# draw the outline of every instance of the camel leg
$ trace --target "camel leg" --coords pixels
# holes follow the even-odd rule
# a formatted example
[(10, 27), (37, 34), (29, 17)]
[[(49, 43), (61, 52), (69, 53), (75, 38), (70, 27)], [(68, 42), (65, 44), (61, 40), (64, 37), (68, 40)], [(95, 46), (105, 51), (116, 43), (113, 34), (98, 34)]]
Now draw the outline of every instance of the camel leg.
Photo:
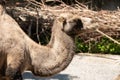
[[(20, 72), (22, 65), (23, 67), (23, 60), (24, 56), (23, 53), (15, 53), (15, 50), (14, 53), (8, 54), (7, 57), (7, 66), (5, 75), (9, 77), (10, 77), (11, 80), (22, 80), (21, 71)], [(19, 52), (19, 50), (16, 51)]]
[[(16, 65), (11, 63), (8, 67), (7, 65), (6, 74), (6, 76), (10, 77), (10, 80), (22, 80), (22, 76), (20, 70), (20, 68), (18, 66), (14, 67), (11, 65)], [(7, 80), (7, 79), (6, 78), (6, 80)]]

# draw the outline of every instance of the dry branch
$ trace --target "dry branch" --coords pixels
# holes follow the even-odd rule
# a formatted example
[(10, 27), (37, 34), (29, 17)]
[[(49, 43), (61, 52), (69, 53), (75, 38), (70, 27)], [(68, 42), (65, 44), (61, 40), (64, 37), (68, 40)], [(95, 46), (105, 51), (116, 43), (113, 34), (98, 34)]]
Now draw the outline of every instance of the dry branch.
[(96, 31), (109, 39), (115, 43), (119, 45), (120, 45), (120, 42), (117, 41), (111, 37), (107, 35), (98, 29), (96, 29)]
[[(90, 10), (85, 6), (80, 3), (79, 3), (73, 7), (71, 6), (69, 6), (63, 3), (58, 6), (51, 6), (53, 7), (34, 1), (36, 0), (27, 0), (28, 2), (27, 6), (22, 6), (11, 8), (7, 7), (8, 12), (13, 11), (14, 17), (18, 23), (22, 22), (17, 19), (19, 18), (24, 21), (21, 23), (23, 23), (30, 20), (28, 19), (33, 19), (34, 22), (36, 22), (36, 18), (38, 18), (40, 23), (42, 23), (43, 26), (41, 26), (47, 28), (51, 28), (51, 27), (55, 18), (61, 14), (64, 13), (69, 13), (74, 15), (80, 17), (86, 30), (80, 33), (79, 35), (85, 42), (89, 42), (92, 37), (94, 41), (102, 37), (104, 35), (101, 35), (92, 28), (97, 28), (103, 32), (104, 34), (109, 35), (106, 37), (110, 36), (119, 38), (120, 36), (120, 11), (94, 11)], [(114, 40), (113, 41), (116, 43), (120, 44)], [(111, 38), (108, 39), (110, 39), (112, 40)], [(36, 10), (37, 8), (37, 12)]]

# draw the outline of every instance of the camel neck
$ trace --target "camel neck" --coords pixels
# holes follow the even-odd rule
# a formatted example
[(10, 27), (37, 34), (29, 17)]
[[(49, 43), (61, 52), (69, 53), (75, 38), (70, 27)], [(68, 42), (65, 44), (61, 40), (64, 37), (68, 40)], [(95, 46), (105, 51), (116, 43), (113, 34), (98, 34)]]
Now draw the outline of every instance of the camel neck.
[(61, 50), (60, 51), (62, 50), (60, 49), (64, 49), (65, 50), (66, 48), (68, 52), (69, 50), (71, 50), (69, 51), (74, 50), (74, 43), (72, 38), (62, 31), (58, 31), (58, 34), (57, 32), (53, 34), (55, 35), (54, 36), (53, 49), (55, 49), (57, 51)]
[(49, 76), (57, 73), (63, 70), (68, 66), (72, 59), (74, 54), (74, 44), (72, 39), (67, 34), (62, 31), (59, 31), (59, 34), (55, 32), (52, 33), (52, 36), (55, 36), (51, 38), (54, 38), (50, 40), (53, 40), (51, 44), (52, 44), (52, 47), (42, 46), (35, 43), (31, 45), (32, 44), (28, 44), (31, 46), (30, 50), (31, 48), (30, 52), (32, 60), (32, 64), (34, 68), (33, 73), (39, 76)]

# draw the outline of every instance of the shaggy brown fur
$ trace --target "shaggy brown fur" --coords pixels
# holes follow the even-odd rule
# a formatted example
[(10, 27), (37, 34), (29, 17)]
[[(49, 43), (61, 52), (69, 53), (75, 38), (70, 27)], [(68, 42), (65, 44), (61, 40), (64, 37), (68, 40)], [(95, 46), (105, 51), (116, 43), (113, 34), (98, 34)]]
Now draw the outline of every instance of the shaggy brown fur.
[(72, 59), (74, 54), (74, 47), (75, 49), (74, 43), (71, 37), (74, 37), (76, 33), (76, 29), (79, 31), (82, 27), (80, 19), (76, 18), (69, 18), (69, 19), (62, 17), (57, 18), (54, 22), (54, 24), (52, 30), (52, 35), (50, 43), (46, 46), (43, 46), (36, 43), (27, 36), (21, 29), (14, 19), (12, 19), (9, 15), (5, 13), (3, 8), (0, 4), (0, 76), (1, 74), (0, 80), (3, 80), (3, 77), (7, 77), (6, 78), (5, 80), (14, 80), (21, 79), (21, 75), (23, 71), (27, 70), (31, 70), (35, 75), (42, 76), (49, 76), (57, 73), (63, 70), (68, 66)]

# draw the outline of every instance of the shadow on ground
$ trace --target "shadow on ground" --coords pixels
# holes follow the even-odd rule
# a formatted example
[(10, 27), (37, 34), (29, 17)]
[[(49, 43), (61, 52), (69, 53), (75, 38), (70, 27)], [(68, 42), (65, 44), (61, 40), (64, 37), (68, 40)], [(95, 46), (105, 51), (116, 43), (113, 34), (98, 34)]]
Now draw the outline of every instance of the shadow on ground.
[(34, 76), (31, 72), (27, 71), (29, 72), (24, 72), (23, 75), (23, 79), (26, 80), (71, 80), (69, 75), (65, 74), (58, 74), (54, 76), (46, 78), (42, 78)]

